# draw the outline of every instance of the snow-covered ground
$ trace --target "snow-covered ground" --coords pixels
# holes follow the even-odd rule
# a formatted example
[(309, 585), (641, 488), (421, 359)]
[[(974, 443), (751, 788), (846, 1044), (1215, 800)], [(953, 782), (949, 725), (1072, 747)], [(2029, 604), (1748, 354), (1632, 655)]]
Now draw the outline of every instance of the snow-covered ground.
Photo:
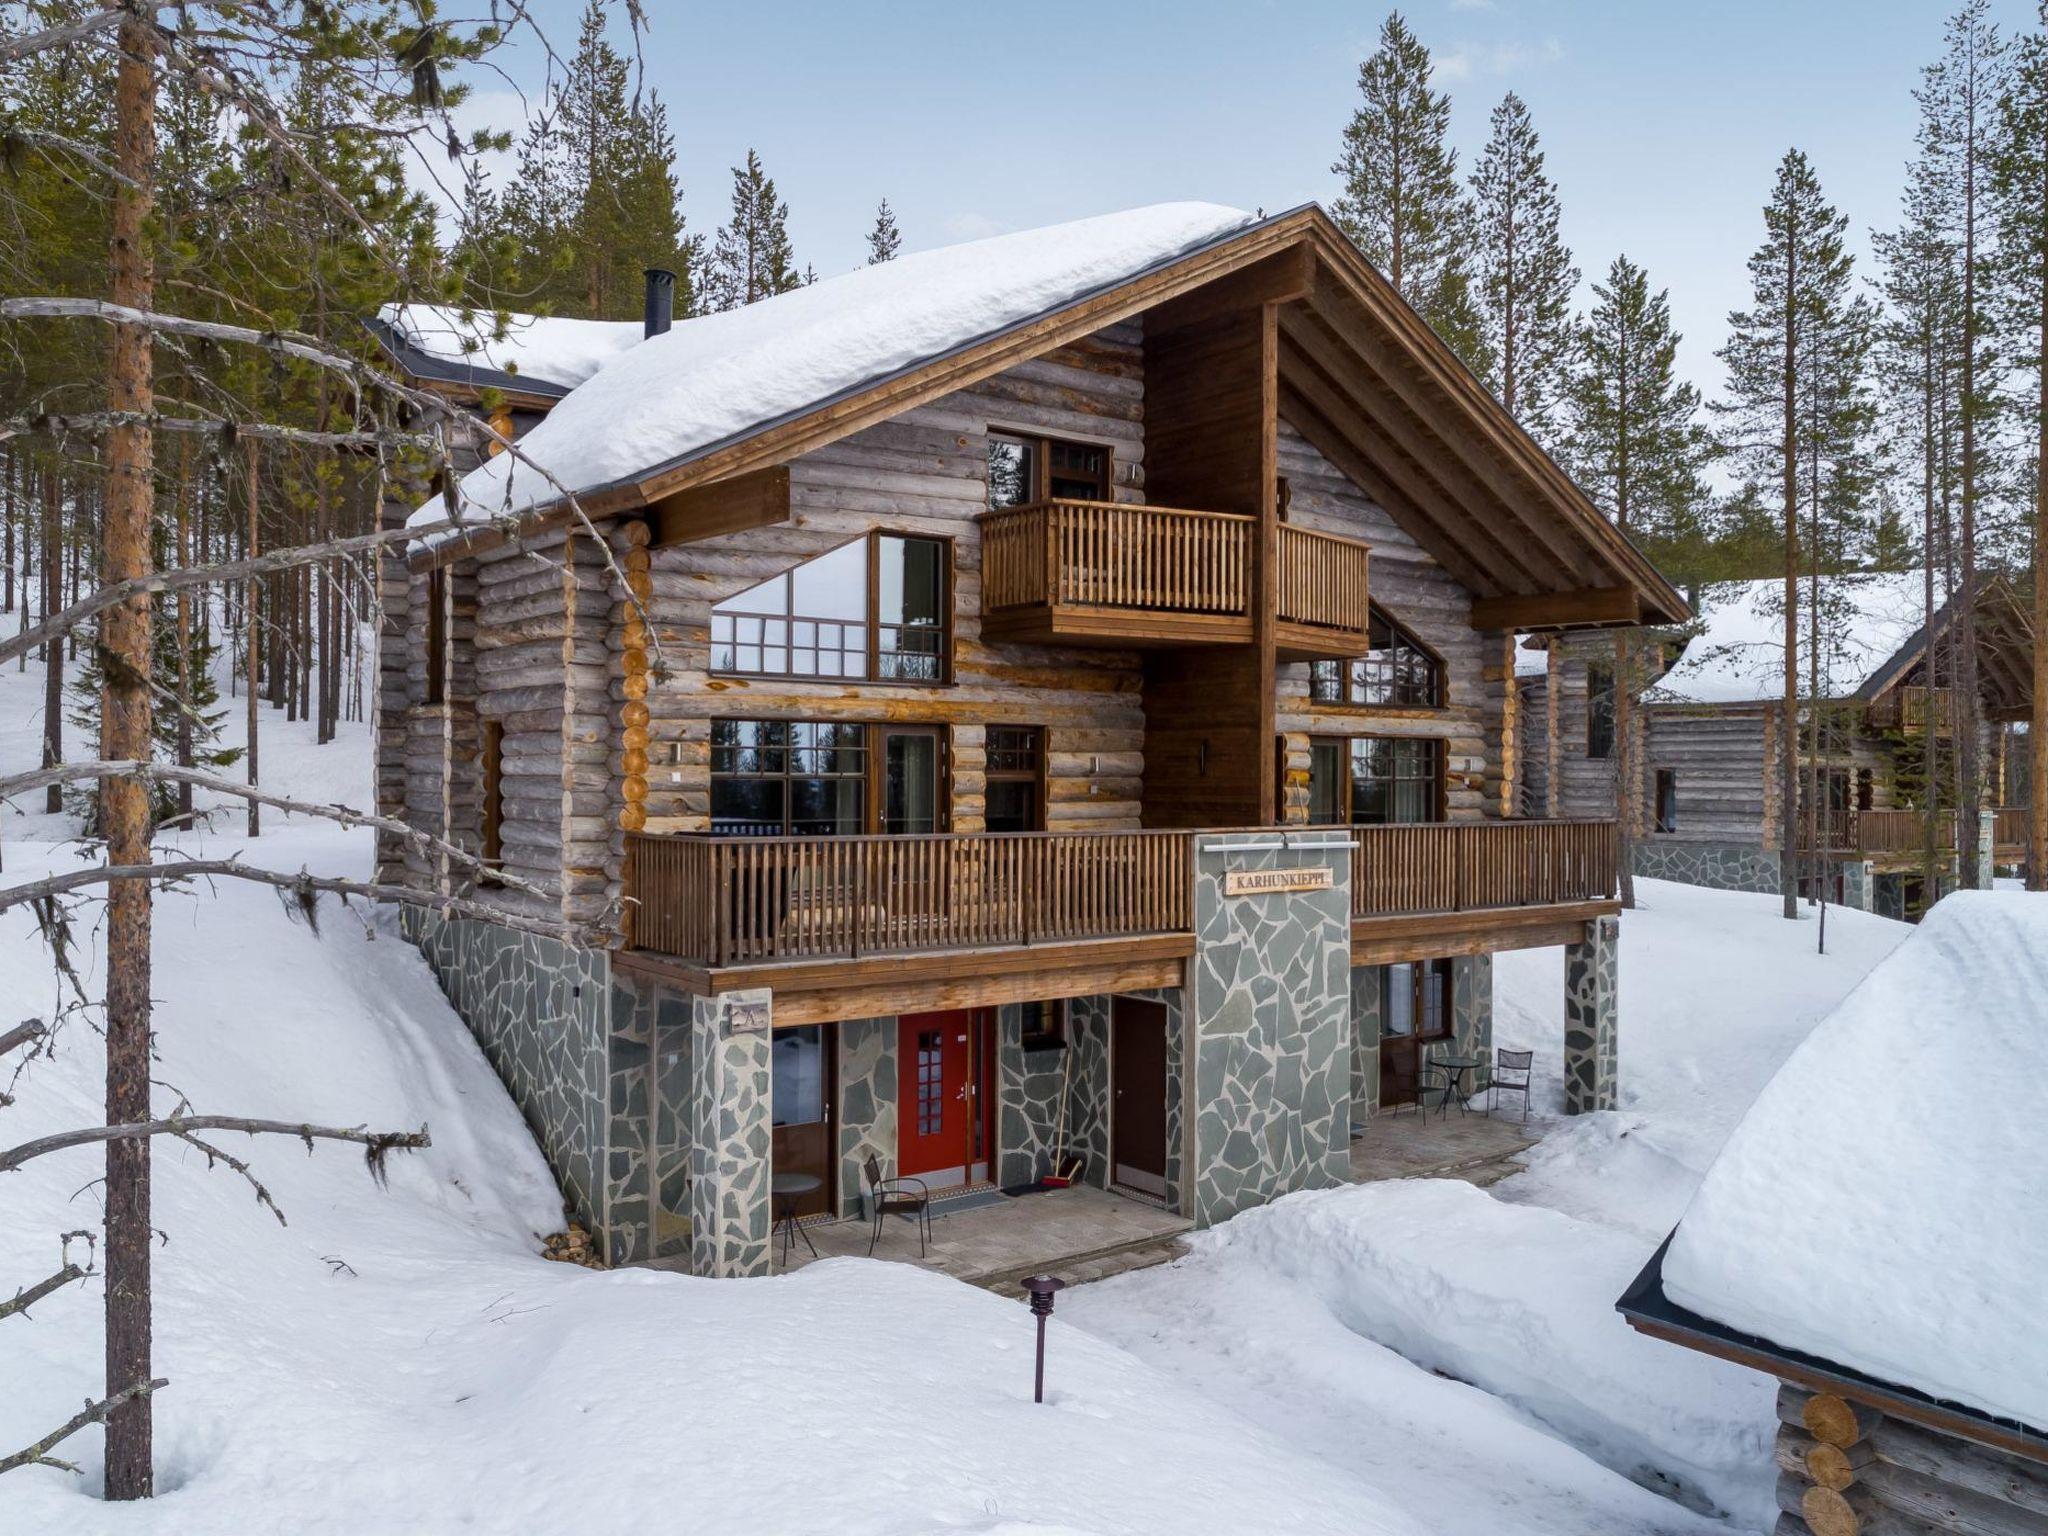
[[(265, 889), (227, 882), (158, 901), (159, 1079), (202, 1109), (433, 1130), (432, 1149), (393, 1160), (386, 1190), (350, 1148), (238, 1140), (291, 1221), (281, 1228), (234, 1175), (175, 1143), (157, 1148), (159, 1430), (160, 1498), (145, 1513), (95, 1503), (96, 1430), (67, 1443), (88, 1476), (31, 1468), (0, 1485), (0, 1532), (416, 1532), (631, 1528), (672, 1509), (692, 1530), (764, 1532), (1689, 1532), (1768, 1528), (1770, 1407), (1763, 1379), (1637, 1338), (1612, 1313), (1612, 1300), (1677, 1214), (1744, 1107), (1817, 1019), (1907, 931), (1857, 913), (1831, 913), (1828, 956), (1814, 956), (1815, 923), (1784, 924), (1771, 901), (1646, 882), (1622, 936), (1623, 1111), (1557, 1122), (1561, 957), (1554, 951), (1502, 957), (1496, 976), (1503, 1042), (1528, 1039), (1547, 1070), (1536, 1103), (1548, 1134), (1526, 1173), (1491, 1192), (1425, 1181), (1293, 1197), (1203, 1236), (1181, 1263), (1068, 1293), (1052, 1328), (1051, 1404), (1030, 1403), (1030, 1319), (1017, 1304), (902, 1266), (839, 1260), (766, 1282), (705, 1282), (653, 1272), (595, 1273), (540, 1261), (534, 1235), (561, 1225), (552, 1183), (518, 1116), (418, 957), (389, 930), (323, 900), (315, 932)], [(0, 1323), (0, 1454), (43, 1433), (99, 1386), (98, 1281)], [(55, 1270), (59, 1232), (96, 1222), (96, 1153), (76, 1150), (0, 1178), (0, 1291)], [(0, 1143), (94, 1120), (100, 1097), (98, 1036), (76, 1019), (0, 1115)], [(369, 756), (360, 725), (325, 749), (264, 711), (266, 781), (305, 798), (361, 800)], [(370, 857), (366, 837), (272, 817), (251, 859), (359, 875)], [(0, 1025), (54, 1003), (48, 968), (26, 913), (0, 914)], [(62, 821), (3, 809), (5, 882), (75, 862)], [(40, 743), (39, 679), (0, 670), (0, 772), (32, 765)], [(245, 846), (233, 818), (175, 842), (216, 852)]]

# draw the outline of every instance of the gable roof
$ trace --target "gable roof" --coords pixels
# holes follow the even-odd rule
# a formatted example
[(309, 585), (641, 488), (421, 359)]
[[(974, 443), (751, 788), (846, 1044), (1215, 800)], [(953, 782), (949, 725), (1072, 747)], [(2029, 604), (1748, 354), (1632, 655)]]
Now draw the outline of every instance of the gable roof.
[[(1278, 302), (1278, 411), (1478, 596), (1505, 604), (1485, 627), (1680, 621), (1685, 601), (1521, 428), (1315, 205), (1264, 219), (1205, 203), (1164, 204), (916, 254), (722, 314), (700, 317), (622, 353), (562, 402), (520, 445), (593, 517), (636, 511), (677, 493), (782, 462), (1163, 303), (1232, 278), (1238, 302)], [(565, 522), (557, 487), (507, 454), (475, 468), (458, 487), (463, 507), (481, 517), (527, 512)], [(489, 529), (464, 537), (471, 548), (500, 540)], [(415, 515), (422, 522), (444, 516), (438, 501)]]
[(469, 400), (489, 388), (514, 399), (545, 403), (559, 401), (626, 349), (643, 340), (643, 321), (617, 322), (513, 313), (506, 316), (504, 335), (499, 336), (493, 315), (451, 306), (416, 303), (390, 303), (365, 323), (396, 364), (417, 382)]

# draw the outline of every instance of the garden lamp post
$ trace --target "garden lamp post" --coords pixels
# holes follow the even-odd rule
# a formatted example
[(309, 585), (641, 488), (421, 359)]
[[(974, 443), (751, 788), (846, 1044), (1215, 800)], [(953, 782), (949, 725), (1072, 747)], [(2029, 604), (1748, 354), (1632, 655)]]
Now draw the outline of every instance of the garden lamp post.
[(1053, 1311), (1055, 1295), (1065, 1287), (1066, 1282), (1050, 1275), (1041, 1274), (1028, 1277), (1021, 1283), (1029, 1295), (1030, 1309), (1037, 1325), (1034, 1402), (1043, 1403), (1046, 1324)]

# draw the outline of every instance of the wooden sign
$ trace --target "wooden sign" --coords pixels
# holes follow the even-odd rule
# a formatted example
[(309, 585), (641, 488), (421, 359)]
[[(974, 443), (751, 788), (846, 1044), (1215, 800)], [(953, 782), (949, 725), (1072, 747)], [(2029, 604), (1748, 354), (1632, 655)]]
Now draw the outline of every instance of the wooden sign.
[(749, 1001), (728, 1003), (727, 1012), (727, 1030), (728, 1034), (769, 1033), (772, 1027), (771, 1004)]
[(1334, 872), (1328, 864), (1298, 868), (1251, 871), (1227, 871), (1224, 876), (1224, 893), (1227, 897), (1324, 890), (1333, 888)]

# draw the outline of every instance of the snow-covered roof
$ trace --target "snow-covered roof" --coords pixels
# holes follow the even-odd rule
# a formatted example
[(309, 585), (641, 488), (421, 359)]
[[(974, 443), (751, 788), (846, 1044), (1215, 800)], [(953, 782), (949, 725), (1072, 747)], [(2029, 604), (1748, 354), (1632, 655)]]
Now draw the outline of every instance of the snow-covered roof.
[(1513, 651), (1515, 675), (1519, 678), (1542, 677), (1547, 675), (1549, 658), (1547, 642), (1534, 635), (1519, 634)]
[(1739, 1331), (1903, 1387), (2039, 1429), (2048, 1429), (2048, 1335), (2039, 1307), (2048, 1262), (2048, 1121), (2036, 1089), (2048, 1079), (2048, 899), (2035, 894), (1960, 892), (1939, 901), (1916, 931), (1811, 1033), (1757, 1099), (1710, 1169), (1675, 1231), (1661, 1268), (1664, 1292), (1680, 1306)]
[[(633, 477), (816, 405), (853, 388), (983, 338), (1099, 289), (1128, 279), (1254, 222), (1245, 212), (1204, 202), (1156, 205), (912, 254), (724, 313), (702, 316), (615, 354), (520, 440), (522, 455), (543, 466), (559, 486), (511, 453), (495, 456), (465, 476), (459, 487), (465, 511), (487, 516), (517, 511)], [(413, 522), (440, 520), (447, 512), (438, 498), (414, 514)]]
[[(1781, 698), (1783, 686), (1783, 582), (1777, 578), (1709, 587), (1701, 602), (1705, 625), (1650, 696), (1654, 699), (1694, 703), (1746, 703)], [(1921, 629), (1925, 617), (1923, 574), (1915, 572), (1847, 575), (1822, 579), (1821, 694), (1830, 698), (1848, 698)], [(1802, 651), (1807, 641), (1807, 583), (1800, 584), (1800, 639)]]
[(521, 380), (572, 389), (586, 381), (608, 362), (644, 338), (642, 321), (617, 322), (520, 314), (508, 315), (504, 336), (497, 335), (495, 317), (490, 313), (422, 303), (394, 303), (381, 306), (377, 316), (398, 338), (417, 351), (440, 362), (500, 372)]

